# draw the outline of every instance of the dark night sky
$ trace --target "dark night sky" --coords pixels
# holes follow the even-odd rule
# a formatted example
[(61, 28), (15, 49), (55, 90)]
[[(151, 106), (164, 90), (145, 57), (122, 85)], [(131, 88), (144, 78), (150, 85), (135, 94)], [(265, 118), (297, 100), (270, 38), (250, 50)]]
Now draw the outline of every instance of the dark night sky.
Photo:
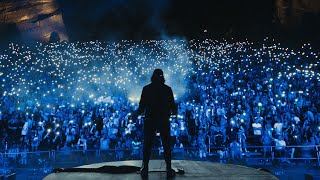
[[(196, 1), (176, 0), (157, 0), (153, 1), (147, 0), (107, 0), (103, 1), (97, 0), (89, 0), (81, 1), (73, 0), (63, 1), (59, 1), (63, 13), (63, 17), (71, 40), (77, 39), (81, 39), (85, 40), (90, 39), (156, 39), (165, 36), (174, 36), (192, 38), (212, 37), (221, 36), (231, 31), (236, 34), (253, 37), (260, 36), (264, 36), (269, 32), (265, 32), (267, 28), (272, 28), (273, 6), (272, 0), (262, 0), (258, 1), (248, 0), (240, 2), (239, 0), (207, 1), (203, 0)], [(207, 33), (203, 32), (207, 29)]]
[(63, 17), (69, 34), (70, 40), (82, 40), (101, 39), (106, 40), (129, 39), (137, 40), (142, 39), (159, 39), (175, 37), (188, 39), (195, 38), (211, 38), (232, 37), (240, 40), (246, 38), (253, 40), (260, 40), (267, 36), (292, 43), (311, 42), (315, 43), (320, 42), (320, 37), (318, 33), (320, 30), (319, 16), (305, 16), (301, 24), (289, 27), (285, 27), (274, 21), (275, 18), (276, 0), (222, 0), (218, 1), (214, 0), (111, 0), (85, 0), (80, 2), (77, 0), (58, 0), (60, 6), (63, 11)]
[[(262, 40), (267, 36), (278, 39), (283, 42), (295, 43), (308, 42), (316, 43), (320, 44), (320, 37), (318, 32), (320, 32), (320, 3), (317, 3), (317, 9), (312, 7), (307, 13), (302, 13), (298, 24), (288, 26), (279, 23), (276, 15), (279, 8), (279, 2), (285, 2), (283, 9), (288, 9), (284, 14), (290, 21), (299, 19), (292, 15), (294, 11), (305, 8), (303, 7), (286, 8), (285, 6), (290, 6), (305, 1), (293, 0), (198, 0), (93, 0), (55, 0), (58, 4), (62, 13), (63, 19), (70, 41), (105, 40), (111, 40), (130, 39), (134, 40), (149, 39), (181, 38), (190, 39), (213, 38), (217, 39), (222, 38), (232, 38), (241, 40), (247, 38), (250, 40)], [(0, 27), (5, 27), (10, 30), (4, 31), (0, 31), (0, 38), (10, 40), (18, 36), (10, 29), (10, 25), (0, 25)], [(310, 1), (316, 2), (319, 0), (307, 0)]]

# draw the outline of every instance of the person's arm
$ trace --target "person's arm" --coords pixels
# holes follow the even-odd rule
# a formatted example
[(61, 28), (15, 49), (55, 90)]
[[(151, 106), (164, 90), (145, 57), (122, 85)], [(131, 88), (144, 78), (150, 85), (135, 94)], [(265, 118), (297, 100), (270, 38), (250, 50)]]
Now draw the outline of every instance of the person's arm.
[(145, 98), (146, 95), (145, 88), (143, 88), (139, 104), (138, 113), (137, 111), (138, 115), (140, 115), (144, 112), (146, 105), (146, 96)]
[(171, 87), (169, 90), (169, 104), (170, 110), (173, 115), (177, 115), (177, 107), (174, 100), (174, 96)]
[(320, 138), (317, 136), (315, 136), (315, 139), (316, 145), (320, 145), (320, 139), (319, 141)]
[(56, 134), (55, 137), (53, 140), (54, 144), (55, 143), (58, 137)]
[(279, 142), (279, 140), (272, 137), (271, 138), (275, 143)]
[(84, 145), (83, 150), (87, 150), (87, 145), (86, 141), (87, 143), (86, 138), (83, 143), (84, 143)]
[(46, 139), (49, 138), (50, 132), (47, 132), (44, 138), (42, 139)]
[(94, 124), (90, 130), (90, 134), (94, 134), (94, 131), (96, 127)]
[(76, 145), (77, 149), (78, 149), (80, 145), (80, 141), (82, 140), (78, 139), (77, 146)]

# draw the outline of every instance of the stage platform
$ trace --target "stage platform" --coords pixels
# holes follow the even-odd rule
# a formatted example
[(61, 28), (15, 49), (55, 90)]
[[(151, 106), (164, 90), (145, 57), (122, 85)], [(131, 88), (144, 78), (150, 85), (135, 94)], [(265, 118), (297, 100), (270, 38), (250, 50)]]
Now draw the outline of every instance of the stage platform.
[[(172, 160), (172, 166), (174, 169), (181, 168), (185, 170), (185, 174), (177, 174), (174, 179), (191, 179), (195, 180), (206, 179), (229, 179), (245, 180), (250, 179), (254, 180), (261, 179), (271, 180), (274, 179), (278, 179), (278, 178), (267, 172), (261, 170), (243, 166), (228, 164), (224, 164), (200, 161), (176, 160)], [(62, 172), (58, 173), (52, 173), (45, 177), (44, 180), (73, 180), (71, 179), (80, 180), (94, 179), (96, 180), (101, 179), (124, 180), (135, 180), (142, 179), (139, 174), (135, 173), (121, 174), (99, 173), (78, 172)], [(139, 160), (133, 160), (129, 161), (123, 161), (100, 163), (81, 166), (76, 168), (98, 168), (104, 166), (135, 166), (140, 167), (142, 162)], [(149, 164), (149, 171), (165, 171), (166, 166), (164, 160), (151, 160)], [(162, 179), (166, 179), (166, 172), (149, 172), (149, 177), (147, 178), (151, 180)]]

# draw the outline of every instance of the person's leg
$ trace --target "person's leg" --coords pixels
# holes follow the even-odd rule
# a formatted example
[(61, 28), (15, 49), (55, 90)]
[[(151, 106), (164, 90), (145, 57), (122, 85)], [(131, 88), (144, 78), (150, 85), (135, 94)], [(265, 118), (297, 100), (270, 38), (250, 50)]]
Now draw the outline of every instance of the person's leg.
[(242, 141), (243, 147), (246, 153), (248, 152), (246, 144), (246, 139), (242, 139)]
[(233, 150), (231, 150), (231, 159), (234, 160), (235, 160), (235, 151)]
[(242, 150), (238, 152), (240, 160), (241, 159), (243, 158), (243, 151)]
[(164, 156), (166, 164), (167, 173), (167, 177), (171, 177), (175, 176), (175, 171), (172, 169), (171, 164), (171, 154), (170, 137), (170, 125), (168, 120), (168, 123), (165, 123), (161, 124), (159, 129), (160, 131), (161, 140), (163, 145), (164, 151)]
[(150, 126), (145, 124), (144, 131), (144, 136), (143, 153), (143, 162), (141, 170), (141, 175), (143, 176), (147, 176), (148, 174), (148, 165), (151, 153), (152, 143), (152, 142), (154, 135), (154, 127)]
[(294, 158), (295, 148), (291, 148), (291, 156), (290, 156), (292, 160)]
[(223, 143), (225, 143), (227, 139), (226, 130), (226, 128), (224, 128), (222, 129), (223, 139)]
[(170, 126), (163, 125), (160, 129), (159, 127), (161, 139), (164, 150), (164, 158), (166, 162), (167, 168), (167, 169), (171, 169), (171, 154), (170, 137)]

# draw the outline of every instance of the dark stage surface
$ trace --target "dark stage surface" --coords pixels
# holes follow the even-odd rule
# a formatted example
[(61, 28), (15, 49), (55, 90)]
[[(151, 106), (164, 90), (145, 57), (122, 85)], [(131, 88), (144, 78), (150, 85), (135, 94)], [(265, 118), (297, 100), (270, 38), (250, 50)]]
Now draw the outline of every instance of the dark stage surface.
[[(236, 179), (240, 179), (244, 180), (249, 179), (278, 179), (278, 178), (268, 173), (261, 170), (243, 166), (228, 164), (213, 163), (209, 162), (199, 161), (173, 160), (172, 165), (174, 169), (179, 168), (183, 168), (186, 174), (182, 175), (178, 175), (173, 179)], [(141, 179), (140, 175), (135, 173), (123, 174), (92, 173), (82, 173), (78, 172), (74, 173), (53, 173), (45, 177), (44, 180), (69, 179), (75, 179), (79, 180), (86, 179), (125, 179), (129, 180), (134, 179)], [(80, 166), (82, 168), (96, 168), (108, 165), (121, 166), (125, 165), (130, 166), (141, 166), (141, 160), (133, 160), (131, 161), (123, 161), (102, 163)], [(165, 162), (161, 160), (151, 160), (149, 166), (149, 171), (160, 171), (165, 170)], [(166, 172), (149, 172), (149, 179), (166, 179)]]

